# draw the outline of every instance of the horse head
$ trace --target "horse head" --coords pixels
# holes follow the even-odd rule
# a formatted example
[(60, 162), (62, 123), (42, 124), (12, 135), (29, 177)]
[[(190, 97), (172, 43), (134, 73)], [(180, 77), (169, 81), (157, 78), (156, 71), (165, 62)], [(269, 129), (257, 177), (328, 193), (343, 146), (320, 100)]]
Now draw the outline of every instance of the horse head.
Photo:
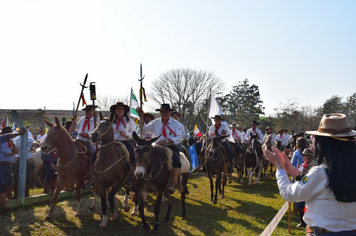
[(62, 133), (67, 133), (66, 131), (61, 125), (58, 117), (55, 117), (55, 121), (56, 125), (53, 124), (47, 121), (44, 121), (50, 128), (47, 133), (47, 135), (44, 141), (41, 146), (41, 150), (45, 153), (49, 153), (55, 148), (60, 146), (62, 141), (61, 137)]
[(134, 152), (135, 152), (136, 166), (135, 175), (137, 179), (141, 179), (145, 174), (150, 161), (151, 153), (151, 148), (152, 148), (151, 144), (157, 140), (160, 136), (148, 140), (144, 139), (142, 139), (137, 135), (135, 131), (134, 131), (132, 137), (133, 135), (133, 138), (136, 142), (136, 146)]
[(222, 136), (217, 134), (217, 135), (214, 136), (211, 142), (210, 147), (208, 150), (210, 156), (211, 156), (221, 147), (221, 143), (224, 138), (228, 137), (228, 135), (222, 135)]
[(90, 135), (90, 138), (92, 142), (96, 142), (104, 140), (110, 140), (110, 142), (113, 138), (113, 128), (111, 120), (107, 117), (103, 117), (101, 113), (100, 114), (100, 120), (97, 125), (96, 127)]
[(272, 148), (272, 134), (269, 134), (269, 136), (268, 134), (264, 144), (267, 146), (268, 150), (272, 151), (271, 146)]

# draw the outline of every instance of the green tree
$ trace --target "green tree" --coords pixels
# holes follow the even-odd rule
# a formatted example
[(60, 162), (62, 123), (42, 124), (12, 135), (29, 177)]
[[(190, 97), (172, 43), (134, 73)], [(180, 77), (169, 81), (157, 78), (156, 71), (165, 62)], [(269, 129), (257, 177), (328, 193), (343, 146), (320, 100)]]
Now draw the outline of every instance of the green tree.
[(327, 99), (323, 105), (319, 110), (319, 116), (322, 116), (323, 114), (338, 113), (346, 113), (345, 105), (342, 100), (342, 97), (341, 97), (337, 95), (333, 95), (330, 99)]
[(241, 126), (250, 126), (251, 121), (255, 120), (259, 120), (259, 115), (264, 114), (263, 102), (260, 97), (259, 87), (254, 84), (250, 85), (247, 77), (244, 81), (240, 81), (238, 85), (234, 86), (233, 87), (231, 92), (222, 98), (216, 99), (221, 103), (220, 105), (223, 111), (226, 115), (228, 121), (232, 122), (233, 121), (237, 122)]

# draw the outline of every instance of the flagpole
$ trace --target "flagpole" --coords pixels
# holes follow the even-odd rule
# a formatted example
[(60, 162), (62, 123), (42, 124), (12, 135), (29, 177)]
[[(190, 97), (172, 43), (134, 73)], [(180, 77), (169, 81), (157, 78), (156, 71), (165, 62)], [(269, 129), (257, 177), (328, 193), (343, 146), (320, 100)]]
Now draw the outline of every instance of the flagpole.
[(209, 112), (207, 116), (207, 123), (206, 121), (207, 128), (207, 132), (206, 133), (210, 132), (209, 131), (209, 125), (208, 127), (209, 118), (211, 104), (212, 92), (210, 89), (210, 101)]
[(45, 131), (46, 134), (46, 127), (45, 120), (46, 112), (46, 108), (44, 105), (44, 109), (43, 122), (43, 126), (44, 124), (43, 128)]
[[(139, 78), (140, 84), (140, 93), (139, 91), (140, 105), (141, 111), (143, 111), (143, 101), (142, 96), (144, 92), (143, 87), (143, 82), (142, 82), (144, 78), (144, 76), (142, 76), (142, 63), (140, 63), (140, 80)], [(144, 120), (142, 119), (140, 122), (139, 129), (140, 127), (140, 137), (142, 140), (142, 129)]]
[(84, 90), (84, 88), (88, 88), (85, 86), (87, 80), (88, 74), (88, 72), (85, 77), (84, 82), (82, 85), (80, 82), (81, 87), (82, 87), (78, 101), (77, 106), (75, 112), (74, 116), (75, 115), (76, 117), (77, 113), (79, 106), (82, 96), (82, 94)]

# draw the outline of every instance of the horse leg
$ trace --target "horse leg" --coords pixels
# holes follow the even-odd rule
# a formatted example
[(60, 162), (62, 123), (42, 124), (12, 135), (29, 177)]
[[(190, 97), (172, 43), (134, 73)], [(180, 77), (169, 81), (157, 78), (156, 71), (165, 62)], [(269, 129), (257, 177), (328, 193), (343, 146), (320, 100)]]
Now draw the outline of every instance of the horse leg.
[(95, 208), (97, 200), (97, 190), (94, 188), (93, 187), (94, 192), (93, 190), (94, 195), (92, 203), (90, 207), (89, 206), (89, 210), (93, 211)]
[(119, 187), (115, 186), (113, 187), (112, 187), (110, 192), (108, 196), (108, 200), (110, 207), (110, 214), (112, 218), (113, 221), (117, 222), (119, 220), (119, 216), (115, 208), (115, 195), (118, 190), (118, 188)]
[(168, 223), (170, 219), (172, 204), (172, 199), (171, 194), (167, 193), (165, 193), (166, 195), (168, 206), (167, 212), (164, 220), (163, 223)]
[(213, 191), (214, 189), (213, 176), (210, 172), (208, 176), (209, 177), (210, 185), (211, 195), (210, 202), (214, 201), (213, 200)]
[(81, 211), (81, 187), (82, 187), (84, 182), (81, 180), (77, 181), (76, 182), (76, 198), (78, 207), (77, 210), (75, 217), (80, 217)]
[(136, 215), (138, 210), (138, 205), (140, 197), (139, 196), (139, 192), (137, 191), (135, 192), (134, 193), (134, 197), (133, 197), (135, 201), (134, 202), (135, 204), (133, 209), (131, 213), (131, 217), (132, 215)]
[(144, 191), (141, 191), (141, 194), (139, 206), (139, 211), (142, 223), (143, 223), (143, 229), (144, 227), (145, 231), (149, 231), (150, 229), (150, 225), (148, 224), (144, 215), (144, 202), (145, 202), (147, 198), (148, 192)]
[(217, 200), (218, 190), (221, 189), (221, 173), (219, 173), (218, 175), (217, 173), (215, 184), (215, 191), (214, 202), (212, 203), (217, 204)]
[(102, 220), (102, 221), (99, 226), (101, 228), (107, 227), (106, 226), (108, 221), (107, 214), (107, 210), (106, 193), (106, 189), (104, 188), (100, 188), (99, 193), (101, 201), (101, 206), (103, 215)]
[(261, 175), (261, 171), (262, 167), (260, 163), (260, 167), (257, 174), (256, 180), (256, 184), (259, 184), (259, 179)]
[(224, 189), (227, 182), (227, 172), (223, 172), (222, 187), (221, 199), (224, 199)]
[(240, 184), (243, 184), (243, 175), (245, 171), (245, 167), (243, 167), (242, 169), (241, 167), (240, 174)]
[(56, 187), (55, 192), (53, 196), (49, 212), (48, 213), (46, 216), (46, 220), (51, 221), (52, 219), (52, 215), (54, 210), (54, 206), (58, 199), (58, 197), (60, 192), (63, 188), (65, 179), (61, 178), (59, 178), (57, 188)]
[(129, 207), (128, 200), (129, 190), (126, 189), (125, 193), (124, 202), (124, 211), (127, 212), (130, 210), (130, 205)]
[[(156, 195), (156, 199), (154, 211), (155, 216), (154, 233), (157, 234), (158, 234), (159, 224), (159, 219), (160, 207), (162, 196), (162, 191), (156, 191), (155, 194)], [(169, 220), (169, 217), (168, 218)]]
[(251, 186), (252, 184), (252, 177), (253, 171), (250, 170), (250, 168), (246, 168), (247, 174), (249, 179), (248, 184), (248, 186)]

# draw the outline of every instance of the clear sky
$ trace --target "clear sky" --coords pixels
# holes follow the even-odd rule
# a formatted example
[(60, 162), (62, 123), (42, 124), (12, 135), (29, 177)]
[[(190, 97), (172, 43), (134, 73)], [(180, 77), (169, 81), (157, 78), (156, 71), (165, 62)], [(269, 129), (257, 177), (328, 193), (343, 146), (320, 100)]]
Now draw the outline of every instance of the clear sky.
[[(232, 87), (248, 77), (250, 84), (258, 84), (267, 115), (273, 114), (273, 109), (289, 99), (297, 98), (301, 105), (319, 106), (334, 94), (345, 98), (356, 92), (355, 66), (356, 58), (356, 1), (280, 1), (276, 0), (214, 1), (201, 0), (187, 1), (148, 0), (124, 1), (51, 1), (47, 0), (17, 1), (0, 0), (0, 47), (1, 109), (36, 109), (40, 108), (72, 110), (73, 102), (77, 103), (80, 90), (79, 83), (83, 81), (86, 73), (89, 73), (88, 82), (96, 82), (97, 96), (107, 96), (120, 97), (129, 96), (131, 86), (138, 93), (139, 64), (143, 62), (144, 86), (149, 93), (152, 81), (165, 71), (179, 67), (211, 71), (226, 83), (224, 93), (228, 93)], [(89, 88), (85, 92), (85, 97), (89, 101)]]

